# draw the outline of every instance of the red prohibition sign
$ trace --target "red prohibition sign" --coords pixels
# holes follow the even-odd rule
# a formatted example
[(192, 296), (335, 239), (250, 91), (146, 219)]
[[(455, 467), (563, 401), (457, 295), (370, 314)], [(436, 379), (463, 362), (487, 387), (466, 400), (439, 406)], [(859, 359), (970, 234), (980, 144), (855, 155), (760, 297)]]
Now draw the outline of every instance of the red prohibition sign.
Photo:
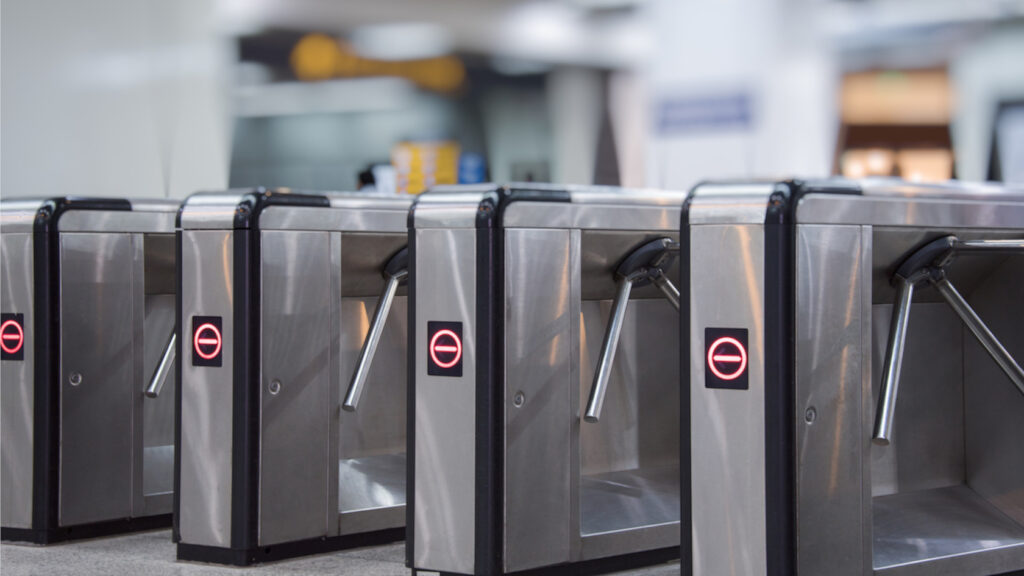
[[(733, 380), (740, 376), (744, 371), (747, 365), (747, 354), (742, 344), (734, 338), (730, 337), (721, 337), (714, 342), (709, 348), (707, 357), (708, 367), (716, 377), (726, 381)], [(726, 373), (720, 370), (716, 367), (716, 362), (724, 364), (736, 364), (738, 365), (734, 371)], [(719, 352), (719, 349), (726, 344), (734, 346), (738, 353), (728, 354)]]
[[(211, 360), (217, 356), (221, 350), (222, 344), (222, 337), (220, 332), (217, 327), (210, 323), (204, 323), (196, 329), (194, 337), (194, 348), (197, 354), (204, 360)], [(213, 352), (204, 352), (201, 346), (214, 346)], [(204, 334), (208, 331), (212, 332), (212, 337)]]
[[(452, 330), (444, 329), (435, 333), (430, 342), (429, 347), (429, 353), (435, 364), (441, 368), (446, 369), (453, 367), (458, 363), (462, 355), (462, 346), (460, 338)], [(438, 358), (438, 353), (449, 354), (455, 354), (450, 361), (444, 362)], [(446, 336), (452, 339), (453, 344), (443, 343), (439, 344), (438, 341), (442, 336)]]
[[(5, 352), (9, 354), (15, 354), (21, 349), (24, 343), (24, 336), (23, 329), (16, 320), (8, 320), (0, 326), (0, 347)], [(13, 340), (13, 344), (7, 344)], [(9, 330), (13, 328), (13, 332)]]

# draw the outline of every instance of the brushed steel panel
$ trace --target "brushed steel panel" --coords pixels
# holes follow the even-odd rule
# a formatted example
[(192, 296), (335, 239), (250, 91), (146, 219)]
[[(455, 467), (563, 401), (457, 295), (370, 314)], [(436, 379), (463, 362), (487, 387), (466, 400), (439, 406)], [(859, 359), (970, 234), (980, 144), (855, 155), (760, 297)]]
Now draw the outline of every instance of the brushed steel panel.
[(412, 200), (395, 196), (395, 202), (388, 205), (371, 208), (361, 208), (339, 206), (337, 201), (331, 208), (320, 207), (272, 206), (266, 208), (260, 216), (260, 228), (264, 230), (280, 230), (390, 232), (406, 233), (407, 229), (408, 211)]
[[(1024, 527), (1024, 429), (1019, 425), (1024, 418), (1024, 399), (970, 332), (964, 327), (964, 389), (966, 448), (966, 481), (975, 491)], [(983, 284), (972, 294), (967, 296), (971, 305), (1018, 363), (1024, 363), (1024, 300), (1020, 289), (1024, 284), (1024, 256), (1013, 256), (990, 273)]]
[[(693, 569), (695, 574), (743, 575), (764, 573), (766, 565), (764, 411), (764, 234), (762, 225), (703, 225), (691, 227), (690, 247), (691, 269), (691, 297), (690, 356), (693, 360), (689, 376), (691, 400), (691, 454), (693, 546)], [(706, 327), (748, 328), (748, 391), (705, 388), (704, 349), (704, 331)]]
[[(872, 495), (876, 496), (956, 485), (964, 482), (965, 449), (964, 440), (963, 330), (959, 319), (945, 303), (914, 302), (911, 308), (908, 335), (904, 352), (897, 405), (894, 418), (892, 443), (888, 446), (870, 445)], [(872, 354), (872, 399), (878, 397), (893, 305), (874, 305), (871, 310)]]
[[(864, 347), (864, 333), (871, 318), (862, 293), (870, 288), (861, 228), (857, 226), (800, 226), (796, 230), (796, 296), (795, 373), (797, 509), (798, 573), (807, 574), (860, 575), (870, 571), (869, 540), (865, 540), (864, 510), (871, 505), (865, 488), (870, 482), (866, 465), (868, 431), (864, 429), (865, 396), (870, 398), (870, 355)], [(813, 408), (817, 417), (807, 425), (804, 415)]]
[[(133, 339), (136, 321), (133, 317), (133, 238), (126, 234), (83, 234), (65, 233), (60, 236), (61, 277), (60, 464), (60, 523), (64, 526), (127, 517), (132, 512), (132, 423), (135, 382)], [(72, 385), (72, 374), (81, 375), (80, 385)]]
[(0, 305), (4, 313), (23, 313), (23, 361), (0, 361), (0, 437), (0, 524), (5, 527), (30, 528), (32, 523), (34, 394), (34, 311), (33, 280), (34, 276), (33, 237), (31, 233), (10, 233), (5, 219), (3, 232), (0, 236)]
[[(355, 412), (342, 411), (340, 415), (340, 458), (344, 460), (376, 455), (404, 453), (406, 449), (407, 353), (408, 298), (396, 296), (389, 313), (381, 340), (374, 358), (362, 398)], [(342, 333), (340, 382), (343, 396), (357, 362), (376, 304), (376, 298), (342, 298), (340, 302), (341, 310)], [(357, 490), (357, 486), (353, 486), (344, 490)], [(373, 486), (367, 486), (366, 490), (371, 491)]]
[(969, 194), (941, 198), (909, 197), (878, 197), (826, 194), (808, 194), (802, 198), (797, 206), (797, 221), (806, 224), (822, 224), (962, 228), (1017, 228), (1024, 219), (1024, 203), (1018, 198), (1007, 198), (1003, 201), (990, 199), (972, 199)]
[[(417, 303), (415, 314), (416, 353), (414, 374), (416, 379), (414, 554), (414, 566), (420, 569), (472, 573), (474, 568), (475, 524), (475, 470), (476, 302), (476, 228), (455, 229), (421, 229), (416, 231), (416, 276)], [(463, 321), (463, 377), (428, 376), (427, 371), (427, 321)], [(443, 209), (439, 215), (441, 224), (454, 215)], [(421, 214), (417, 208), (417, 226)]]
[(570, 463), (573, 457), (570, 436), (575, 415), (571, 410), (571, 397), (577, 390), (571, 379), (571, 331), (570, 300), (579, 298), (579, 293), (571, 293), (572, 257), (570, 230), (506, 229), (505, 234), (505, 426), (504, 506), (505, 526), (505, 570), (514, 571), (570, 561), (570, 539), (575, 531), (570, 524), (571, 478)]
[(253, 190), (249, 189), (234, 189), (221, 192), (207, 193), (196, 193), (185, 199), (181, 210), (180, 225), (183, 230), (212, 229), (222, 230), (232, 228), (236, 214), (236, 209), (245, 196)]
[(668, 205), (635, 203), (610, 202), (606, 204), (588, 204), (557, 202), (531, 202), (527, 201), (513, 202), (506, 207), (502, 221), (506, 227), (572, 229), (633, 230), (678, 232), (682, 203), (685, 196), (679, 196), (677, 203)]
[(0, 228), (4, 235), (15, 233), (32, 233), (38, 211), (48, 201), (41, 199), (2, 199), (0, 203)]
[(874, 568), (876, 574), (974, 576), (1003, 573), (1024, 568), (1024, 526), (1017, 524), (965, 485), (947, 487), (882, 496), (874, 499)]
[(222, 316), (222, 367), (196, 367), (191, 365), (189, 344), (182, 342), (181, 377), (181, 442), (179, 498), (180, 504), (179, 526), (182, 543), (229, 547), (231, 543), (231, 481), (233, 401), (233, 344), (234, 340), (233, 299), (233, 233), (229, 230), (185, 231), (181, 232), (182, 243), (181, 314), (177, 321), (184, 327), (182, 335), (190, 334), (192, 316)]
[(97, 232), (106, 233), (123, 232), (146, 233), (173, 233), (175, 229), (176, 206), (172, 210), (139, 212), (135, 211), (71, 210), (60, 216), (59, 223), (60, 233), (73, 232)]
[(336, 520), (336, 510), (330, 509), (328, 492), (336, 489), (330, 482), (330, 468), (337, 465), (329, 440), (332, 414), (338, 407), (331, 403), (332, 376), (338, 373), (337, 359), (331, 336), (332, 300), (339, 298), (332, 290), (330, 235), (326, 232), (262, 231), (261, 236), (261, 368), (259, 498), (259, 544), (263, 545), (326, 536)]

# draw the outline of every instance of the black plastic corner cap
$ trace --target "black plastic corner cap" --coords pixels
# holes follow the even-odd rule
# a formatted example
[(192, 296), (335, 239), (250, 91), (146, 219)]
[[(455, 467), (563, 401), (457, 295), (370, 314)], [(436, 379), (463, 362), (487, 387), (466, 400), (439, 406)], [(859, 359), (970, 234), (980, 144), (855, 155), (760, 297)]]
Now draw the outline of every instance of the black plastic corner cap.
[(935, 239), (918, 248), (905, 259), (896, 270), (893, 278), (912, 279), (920, 270), (931, 267), (942, 267), (948, 264), (958, 241), (956, 236), (950, 235)]
[(392, 277), (398, 274), (403, 270), (408, 270), (409, 262), (408, 246), (405, 246), (393, 255), (389, 260), (385, 266), (383, 273), (385, 277)]
[[(652, 240), (638, 247), (625, 257), (616, 270), (616, 277), (627, 277), (639, 270), (655, 266), (654, 261), (666, 251), (672, 242), (670, 238), (665, 237)], [(637, 287), (644, 286), (652, 282), (652, 278), (647, 276), (635, 280), (633, 284)], [(664, 264), (665, 269), (669, 267), (676, 257), (672, 254)]]

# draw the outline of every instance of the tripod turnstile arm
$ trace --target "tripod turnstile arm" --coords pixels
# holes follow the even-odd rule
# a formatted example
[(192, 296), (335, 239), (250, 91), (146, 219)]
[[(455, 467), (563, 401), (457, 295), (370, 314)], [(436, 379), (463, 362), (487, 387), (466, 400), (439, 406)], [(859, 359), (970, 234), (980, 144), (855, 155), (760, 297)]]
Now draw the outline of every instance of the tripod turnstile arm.
[(160, 362), (151, 379), (149, 385), (145, 391), (145, 396), (152, 398), (157, 398), (175, 361), (176, 355), (176, 332), (172, 331), (171, 335)]
[(584, 417), (584, 421), (593, 423), (599, 421), (605, 395), (611, 378), (613, 362), (622, 328), (630, 295), (633, 288), (653, 283), (659, 289), (674, 308), (678, 311), (680, 307), (680, 293), (668, 278), (666, 273), (679, 253), (680, 243), (666, 237), (650, 241), (633, 250), (616, 269), (617, 288), (608, 325), (606, 329)]
[(957, 290), (943, 275), (933, 283), (946, 301), (951, 307), (1022, 394), (1024, 394), (1024, 372), (1014, 359), (1008, 352)]
[(355, 411), (364, 388), (375, 353), (378, 346), (394, 299), (400, 285), (408, 276), (407, 259), (407, 249), (403, 248), (399, 253), (392, 257), (385, 268), (384, 274), (386, 282), (383, 292), (378, 300), (368, 332), (363, 345), (342, 406), (345, 411)]
[(873, 442), (880, 445), (889, 445), (891, 437), (895, 407), (909, 319), (909, 315), (914, 289), (914, 282), (904, 278), (899, 278), (897, 286), (897, 300), (894, 305), (883, 369), (883, 376), (876, 413), (873, 435)]
[(910, 254), (897, 270), (894, 279), (897, 290), (897, 300), (893, 312), (873, 433), (873, 443), (887, 446), (890, 442), (911, 301), (916, 283), (924, 281), (930, 282), (959, 317), (1020, 392), (1024, 395), (1024, 371), (946, 277), (945, 270), (959, 254), (1024, 253), (1024, 239), (996, 240), (977, 240), (961, 241), (955, 236), (946, 236), (934, 240)]
[(615, 298), (613, 302), (608, 328), (605, 333), (584, 418), (588, 422), (595, 422), (599, 420), (612, 371), (613, 360), (616, 352), (634, 279), (627, 277), (620, 277), (618, 284)]
[(661, 273), (652, 280), (654, 284), (664, 295), (677, 312), (680, 310), (680, 292), (664, 273)]

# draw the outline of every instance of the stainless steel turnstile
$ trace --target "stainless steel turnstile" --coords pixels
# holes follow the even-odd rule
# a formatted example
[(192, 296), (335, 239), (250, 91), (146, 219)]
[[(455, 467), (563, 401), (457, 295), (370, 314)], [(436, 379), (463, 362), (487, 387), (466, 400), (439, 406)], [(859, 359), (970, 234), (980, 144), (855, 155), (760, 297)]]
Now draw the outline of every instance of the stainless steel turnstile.
[(175, 254), (173, 232), (178, 202), (83, 198), (0, 202), (0, 237), (2, 276), (0, 322), (2, 409), (2, 480), (2, 539), (42, 543), (171, 525), (173, 467)]
[(678, 312), (678, 294), (670, 279), (676, 277), (681, 193), (519, 185), (437, 188), (419, 198), (412, 211), (410, 244), (412, 352), (409, 405), (415, 409), (409, 431), (410, 511), (407, 539), (408, 564), (415, 569), (465, 574), (502, 574), (535, 568), (586, 563), (597, 569), (633, 562), (655, 562), (677, 556), (679, 536)]
[(405, 286), (409, 199), (355, 194), (311, 194), (256, 190), (192, 195), (183, 205), (179, 232), (181, 299), (179, 307), (181, 352), (179, 465), (175, 531), (179, 559), (243, 565), (404, 537), (405, 501), (407, 299)]
[(684, 574), (977, 575), (1024, 570), (1024, 371), (1024, 192), (979, 185), (923, 185), (884, 180), (698, 185), (686, 206), (682, 234), (685, 372), (690, 393), (683, 395), (683, 515), (692, 517), (692, 532), (684, 528), (682, 553)]

